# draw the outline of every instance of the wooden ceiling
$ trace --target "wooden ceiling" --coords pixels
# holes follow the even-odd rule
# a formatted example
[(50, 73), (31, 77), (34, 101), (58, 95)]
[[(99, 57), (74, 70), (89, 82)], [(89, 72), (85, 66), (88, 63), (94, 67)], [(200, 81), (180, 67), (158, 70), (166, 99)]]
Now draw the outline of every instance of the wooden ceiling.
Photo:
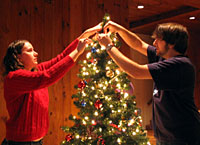
[[(181, 24), (187, 27), (189, 31), (199, 32), (200, 34), (200, 0), (130, 0), (128, 1), (129, 13), (128, 18), (129, 22), (129, 26), (131, 30), (137, 33), (151, 34), (155, 28), (157, 24), (167, 22), (176, 22)], [(138, 9), (137, 6), (139, 5), (143, 5), (145, 7), (142, 9)], [(190, 21), (189, 17), (195, 17), (195, 19), (191, 20)]]

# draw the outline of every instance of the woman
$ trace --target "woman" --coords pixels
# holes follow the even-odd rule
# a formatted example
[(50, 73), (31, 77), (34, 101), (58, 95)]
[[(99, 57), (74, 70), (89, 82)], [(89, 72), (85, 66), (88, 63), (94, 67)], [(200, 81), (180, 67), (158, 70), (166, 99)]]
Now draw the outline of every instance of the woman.
[(1, 145), (42, 145), (42, 140), (48, 131), (49, 123), (48, 111), (49, 99), (48, 91), (47, 87), (51, 85), (57, 81), (65, 75), (68, 70), (72, 67), (79, 56), (83, 53), (85, 46), (89, 41), (86, 38), (93, 34), (101, 28), (101, 24), (85, 31), (80, 37), (75, 40), (60, 54), (54, 58), (49, 61), (38, 64), (37, 60), (38, 54), (34, 49), (30, 42), (26, 40), (19, 40), (12, 42), (9, 46), (6, 54), (4, 58), (5, 73), (4, 80), (4, 95), (8, 112), (10, 117), (6, 124), (6, 138)]

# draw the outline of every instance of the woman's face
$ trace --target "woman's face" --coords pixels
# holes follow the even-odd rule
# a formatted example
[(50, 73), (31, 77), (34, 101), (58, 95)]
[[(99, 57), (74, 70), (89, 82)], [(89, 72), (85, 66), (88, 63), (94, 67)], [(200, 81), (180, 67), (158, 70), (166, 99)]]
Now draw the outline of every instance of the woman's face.
[(38, 64), (37, 59), (38, 53), (36, 51), (35, 52), (33, 47), (29, 42), (25, 42), (24, 47), (22, 49), (22, 53), (18, 55), (18, 57), (21, 63), (22, 62), (24, 66), (24, 67), (26, 70), (30, 70), (35, 67), (36, 67), (37, 63)]

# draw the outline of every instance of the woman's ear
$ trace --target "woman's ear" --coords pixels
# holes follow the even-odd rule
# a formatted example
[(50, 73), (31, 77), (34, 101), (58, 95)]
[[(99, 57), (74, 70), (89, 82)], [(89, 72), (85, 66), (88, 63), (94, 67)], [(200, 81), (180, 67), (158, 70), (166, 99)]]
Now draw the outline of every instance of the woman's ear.
[(22, 57), (20, 53), (19, 55), (18, 53), (17, 58), (20, 63), (24, 63), (22, 61)]

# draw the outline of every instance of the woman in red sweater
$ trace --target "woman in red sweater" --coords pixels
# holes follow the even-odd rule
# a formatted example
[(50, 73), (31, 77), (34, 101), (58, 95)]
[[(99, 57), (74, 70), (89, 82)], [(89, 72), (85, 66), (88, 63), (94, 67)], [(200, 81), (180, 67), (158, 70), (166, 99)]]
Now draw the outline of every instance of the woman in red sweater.
[(85, 31), (80, 37), (75, 40), (60, 54), (56, 57), (49, 61), (38, 64), (37, 60), (38, 54), (34, 49), (30, 42), (23, 40), (19, 40), (12, 42), (9, 46), (6, 54), (4, 58), (5, 73), (4, 82), (4, 95), (8, 112), (9, 114), (9, 119), (6, 123), (6, 138), (1, 145), (42, 145), (42, 139), (46, 134), (48, 130), (49, 124), (48, 109), (49, 103), (49, 98), (48, 91), (47, 87), (51, 85), (57, 81), (65, 75), (68, 70), (72, 67), (79, 56), (83, 53), (85, 46), (89, 40), (82, 38), (87, 38), (102, 28), (100, 24), (96, 26)]

